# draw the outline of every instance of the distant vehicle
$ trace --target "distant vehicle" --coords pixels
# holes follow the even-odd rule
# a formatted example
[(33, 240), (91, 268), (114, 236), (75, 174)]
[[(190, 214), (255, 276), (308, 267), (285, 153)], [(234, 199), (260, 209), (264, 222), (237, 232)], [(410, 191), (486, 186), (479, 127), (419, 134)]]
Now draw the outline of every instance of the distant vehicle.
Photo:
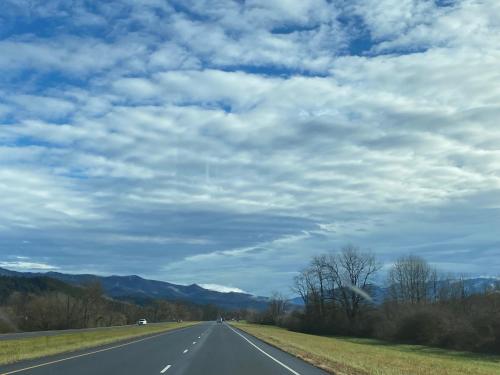
[(147, 324), (147, 320), (145, 319), (140, 319), (137, 321), (137, 325), (145, 325)]
[(217, 319), (217, 323), (220, 324), (222, 324), (223, 320), (223, 318), (221, 317)]

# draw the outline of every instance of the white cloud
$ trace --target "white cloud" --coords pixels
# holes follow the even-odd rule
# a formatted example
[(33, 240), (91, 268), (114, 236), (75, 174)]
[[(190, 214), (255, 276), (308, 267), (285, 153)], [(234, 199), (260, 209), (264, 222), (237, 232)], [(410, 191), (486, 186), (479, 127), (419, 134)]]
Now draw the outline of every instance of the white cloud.
[(475, 0), (464, 0), (452, 1), (446, 6), (440, 6), (434, 1), (406, 0), (384, 0), (380, 1), (366, 0), (359, 0), (353, 5), (354, 12), (362, 16), (373, 38), (380, 43), (373, 48), (379, 53), (394, 50), (405, 50), (416, 51), (424, 49), (440, 47), (451, 47), (458, 48), (462, 47), (491, 48), (496, 49), (498, 32), (500, 24), (496, 15), (500, 10), (500, 4), (494, 0), (479, 1)]
[(200, 69), (202, 65), (198, 58), (194, 56), (186, 49), (174, 43), (168, 42), (162, 44), (151, 54), (149, 62), (152, 68), (160, 70), (191, 69)]
[[(70, 101), (58, 98), (32, 95), (16, 95), (10, 96), (5, 94), (5, 96), (9, 102), (13, 104), (11, 111), (10, 115), (16, 114), (17, 117), (27, 117), (44, 119), (61, 118), (67, 116), (75, 110), (75, 105)], [(18, 114), (22, 112), (22, 116)]]
[(141, 45), (139, 41), (125, 40), (115, 44), (109, 44), (100, 40), (77, 37), (61, 37), (53, 39), (28, 37), (20, 39), (5, 39), (0, 42), (0, 70), (7, 70), (13, 73), (22, 69), (35, 69), (42, 72), (53, 71), (59, 71), (86, 77), (89, 73), (97, 73), (117, 65), (128, 66), (130, 70), (134, 68), (134, 59), (146, 51), (145, 47)]
[(9, 262), (0, 262), (0, 267), (6, 268), (10, 270), (27, 271), (50, 271), (57, 270), (58, 267), (43, 263), (32, 262), (20, 261), (13, 261)]
[(378, 40), (385, 39), (393, 39), (410, 29), (422, 24), (428, 22), (430, 17), (435, 17), (437, 12), (443, 13), (443, 10), (439, 10), (434, 1), (408, 0), (359, 0), (353, 2), (352, 7), (355, 12), (362, 16), (370, 31), (373, 37)]
[(192, 238), (171, 237), (161, 236), (128, 235), (119, 234), (113, 235), (106, 236), (105, 241), (109, 241), (113, 243), (120, 242), (127, 242), (143, 244), (156, 244), (160, 245), (175, 244), (183, 244), (198, 245), (198, 246), (210, 244), (210, 241), (204, 239)]
[(7, 228), (23, 227), (28, 228), (39, 228), (49, 226), (62, 226), (71, 225), (81, 220), (95, 220), (104, 216), (94, 208), (91, 199), (78, 192), (77, 186), (67, 178), (56, 176), (50, 173), (10, 167), (0, 170), (0, 203), (3, 209), (0, 219), (0, 223)]
[(121, 78), (113, 83), (114, 89), (120, 93), (133, 98), (137, 98), (141, 99), (145, 98), (149, 98), (157, 96), (161, 93), (158, 89), (159, 88), (147, 79), (141, 78)]
[(203, 288), (224, 293), (236, 292), (237, 293), (248, 293), (243, 290), (235, 287), (230, 287), (217, 284), (198, 284)]
[[(32, 242), (24, 251), (33, 252), (33, 238), (45, 231), (58, 246), (43, 245), (61, 263), (69, 265), (72, 251), (93, 260), (98, 252), (106, 253), (116, 266), (89, 264), (99, 272), (124, 267), (186, 282), (209, 280), (221, 285), (231, 285), (235, 277), (245, 278), (242, 289), (261, 292), (278, 284), (282, 289), (309, 256), (350, 240), (373, 248), (385, 259), (413, 248), (443, 264), (452, 249), (464, 250), (456, 263), (470, 264), (472, 248), (482, 255), (474, 258), (479, 270), (499, 245), (482, 221), (497, 215), (500, 186), (500, 161), (498, 119), (500, 115), (500, 56), (496, 2), (463, 0), (441, 8), (432, 1), (380, 1), (330, 2), (300, 1), (186, 3), (177, 12), (163, 2), (115, 4), (94, 9), (79, 8), (78, 15), (89, 18), (85, 35), (64, 23), (55, 36), (12, 35), (0, 42), (0, 68), (4, 73), (2, 92), (0, 146), (0, 229), (14, 244), (25, 238)], [(366, 31), (374, 41), (362, 56), (349, 55), (349, 43)], [(48, 6), (46, 13), (52, 17), (75, 17), (70, 9)], [(93, 28), (107, 28), (107, 39), (99, 39)], [(363, 25), (338, 19), (361, 16)], [(25, 74), (30, 78), (23, 87), (15, 83)], [(67, 237), (49, 228), (69, 228)], [(466, 235), (457, 240), (457, 228)], [(100, 19), (111, 20), (109, 28)]]

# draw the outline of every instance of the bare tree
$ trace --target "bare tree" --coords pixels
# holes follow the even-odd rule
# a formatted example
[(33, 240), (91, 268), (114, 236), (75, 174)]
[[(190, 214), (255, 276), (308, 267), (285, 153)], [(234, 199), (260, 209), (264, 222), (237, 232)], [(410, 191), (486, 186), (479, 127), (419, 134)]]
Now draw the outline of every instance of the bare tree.
[[(437, 273), (423, 258), (413, 255), (400, 257), (395, 263), (389, 273), (388, 278), (390, 294), (394, 301), (415, 304), (430, 302), (433, 298), (432, 294), (433, 288), (437, 288)], [(438, 291), (434, 290), (435, 295), (438, 295)]]
[(334, 287), (331, 287), (328, 281), (328, 277), (327, 273), (328, 269), (328, 257), (325, 255), (321, 255), (313, 257), (310, 267), (310, 271), (314, 278), (317, 285), (316, 289), (317, 291), (318, 312), (321, 317), (325, 315), (325, 304), (328, 298), (334, 291)]
[(286, 311), (288, 302), (287, 298), (278, 292), (273, 292), (269, 300), (269, 310), (273, 325), (274, 324), (278, 324), (281, 319), (284, 315)]
[(97, 281), (86, 283), (85, 287), (82, 300), (83, 305), (82, 314), (82, 327), (92, 327), (97, 326), (102, 318), (101, 311), (103, 307), (103, 296), (104, 294), (101, 283)]
[(307, 279), (306, 281), (307, 275), (307, 270), (304, 270), (294, 277), (293, 282), (292, 291), (296, 293), (301, 297), (303, 301), (305, 306), (307, 306), (309, 302), (309, 293)]
[(319, 292), (318, 287), (315, 276), (316, 276), (315, 272), (310, 267), (301, 271), (299, 275), (294, 278), (294, 285), (292, 290), (299, 294), (303, 300), (306, 308), (313, 308), (317, 305), (319, 298)]
[(326, 264), (328, 275), (337, 291), (335, 298), (342, 306), (349, 320), (354, 320), (357, 316), (364, 301), (370, 300), (369, 291), (369, 287), (376, 272), (380, 270), (380, 266), (373, 254), (366, 252), (362, 252), (359, 248), (352, 245), (348, 245), (342, 248), (341, 252), (330, 256)]

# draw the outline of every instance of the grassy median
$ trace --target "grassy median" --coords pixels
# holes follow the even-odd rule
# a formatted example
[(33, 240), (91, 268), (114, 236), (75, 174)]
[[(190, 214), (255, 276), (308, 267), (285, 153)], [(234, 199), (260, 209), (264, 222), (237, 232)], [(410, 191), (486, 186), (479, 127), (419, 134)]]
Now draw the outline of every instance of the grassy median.
[(132, 326), (120, 327), (84, 332), (74, 332), (51, 336), (44, 336), (0, 341), (0, 364), (5, 364), (30, 359), (99, 346), (146, 335), (164, 332), (171, 330), (196, 324), (196, 322), (185, 322), (179, 323), (173, 322), (171, 323), (166, 323), (143, 326)]
[(388, 343), (370, 339), (360, 339), (316, 336), (288, 331), (277, 327), (265, 326), (243, 323), (235, 323), (234, 326), (253, 335), (266, 342), (322, 368), (331, 373), (341, 375), (467, 375), (500, 375), (500, 356), (492, 356), (463, 352), (451, 351), (415, 345), (401, 345)]

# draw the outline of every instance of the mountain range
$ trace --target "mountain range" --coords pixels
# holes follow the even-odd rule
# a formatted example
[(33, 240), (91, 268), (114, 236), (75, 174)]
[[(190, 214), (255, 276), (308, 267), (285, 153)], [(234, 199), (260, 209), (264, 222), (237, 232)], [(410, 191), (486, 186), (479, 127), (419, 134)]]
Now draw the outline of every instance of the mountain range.
[(260, 297), (245, 293), (230, 292), (224, 293), (203, 288), (197, 284), (185, 285), (179, 285), (162, 281), (150, 280), (134, 275), (128, 276), (99, 276), (88, 274), (67, 274), (56, 272), (37, 273), (29, 272), (19, 272), (0, 268), (0, 276), (21, 277), (30, 278), (44, 276), (61, 281), (74, 286), (81, 286), (96, 281), (100, 283), (106, 295), (115, 299), (133, 301), (137, 303), (142, 303), (154, 299), (164, 299), (172, 301), (181, 301), (199, 304), (212, 304), (228, 310), (243, 309), (251, 309), (262, 310), (267, 307), (268, 301), (267, 297)]
[[(463, 289), (467, 295), (480, 294), (488, 291), (494, 289), (498, 285), (500, 281), (498, 278), (490, 277), (476, 277), (474, 278), (469, 278), (461, 280), (463, 283)], [(376, 305), (380, 305), (388, 297), (390, 292), (388, 287), (376, 285), (370, 285), (371, 293), (370, 291), (370, 296), (372, 300)], [(438, 281), (437, 288), (452, 285), (460, 280), (449, 279), (447, 280), (442, 280)], [(431, 287), (429, 285), (429, 293), (432, 294)]]
[[(44, 276), (66, 283), (72, 286), (81, 286), (96, 281), (100, 283), (106, 295), (118, 300), (132, 301), (136, 303), (145, 303), (154, 299), (164, 299), (172, 301), (181, 301), (199, 304), (212, 304), (228, 310), (247, 309), (263, 310), (268, 307), (269, 298), (236, 292), (220, 292), (207, 289), (196, 284), (186, 285), (180, 285), (162, 281), (145, 279), (136, 275), (124, 276), (100, 276), (89, 274), (68, 274), (56, 272), (37, 273), (29, 272), (19, 272), (0, 268), (0, 276), (20, 277), (29, 278)], [(481, 293), (491, 288), (499, 282), (498, 278), (486, 277), (464, 279), (464, 286), (469, 294)], [(372, 284), (370, 294), (375, 304), (381, 304), (388, 295), (388, 288)], [(303, 302), (300, 296), (289, 300), (291, 305), (302, 306)]]

